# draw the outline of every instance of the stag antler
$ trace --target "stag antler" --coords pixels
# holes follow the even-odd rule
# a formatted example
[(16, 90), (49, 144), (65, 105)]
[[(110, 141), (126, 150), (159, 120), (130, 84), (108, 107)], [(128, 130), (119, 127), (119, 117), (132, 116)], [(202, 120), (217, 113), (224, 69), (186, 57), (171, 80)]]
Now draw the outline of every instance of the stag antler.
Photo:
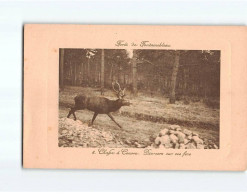
[(123, 91), (122, 90), (119, 83), (116, 81), (114, 82), (118, 85), (119, 91)]
[(113, 90), (117, 93), (119, 93), (120, 90), (117, 91), (114, 86), (115, 83), (117, 83), (116, 80), (114, 84), (114, 82), (112, 82), (112, 86)]
[[(125, 88), (123, 89), (121, 89), (120, 84), (116, 81), (114, 82), (116, 83), (112, 82), (112, 87), (114, 91), (115, 91), (118, 97), (119, 98), (123, 98), (125, 96), (124, 91), (125, 93)], [(118, 90), (115, 89), (114, 84), (116, 84), (118, 85)]]

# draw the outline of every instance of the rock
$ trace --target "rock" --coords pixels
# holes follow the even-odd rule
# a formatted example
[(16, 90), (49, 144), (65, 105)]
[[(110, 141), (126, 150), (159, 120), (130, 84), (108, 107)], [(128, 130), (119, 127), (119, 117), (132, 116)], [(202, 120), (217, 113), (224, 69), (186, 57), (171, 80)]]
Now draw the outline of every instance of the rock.
[(186, 144), (190, 142), (191, 141), (185, 138), (184, 140), (184, 144)]
[(105, 137), (106, 142), (107, 141), (109, 141), (113, 140), (113, 137), (111, 136), (107, 137)]
[(65, 135), (61, 134), (57, 136), (60, 138), (58, 139), (62, 139), (65, 138), (66, 135), (64, 134)]
[(175, 149), (179, 149), (180, 144), (178, 143), (177, 142), (174, 146)]
[(78, 135), (81, 137), (79, 138), (84, 138), (86, 136), (83, 134)]
[(67, 142), (63, 140), (59, 140), (59, 144), (61, 144), (62, 145), (66, 143)]
[[(161, 142), (161, 137), (156, 137), (155, 142), (156, 145), (158, 146)], [(164, 136), (163, 135), (163, 137), (164, 137)]]
[(139, 145), (138, 143), (137, 148), (144, 148), (144, 146), (140, 144)]
[(155, 144), (153, 144), (152, 143), (151, 148), (157, 148), (159, 147)]
[(173, 130), (169, 130), (169, 134), (177, 134), (177, 132)]
[(213, 142), (210, 138), (208, 141), (209, 144), (213, 144)]
[(68, 132), (68, 130), (62, 130), (61, 133), (63, 134), (67, 134)]
[(80, 142), (82, 140), (78, 137), (74, 137), (74, 140), (72, 141)]
[(204, 145), (202, 144), (197, 144), (196, 148), (199, 149), (204, 149)]
[(73, 135), (73, 131), (71, 129), (68, 133), (69, 136), (72, 136)]
[[(91, 147), (98, 147), (98, 144), (94, 142), (93, 142), (88, 146)], [(84, 147), (84, 146), (83, 145), (83, 147)]]
[(68, 137), (67, 140), (72, 141), (73, 141), (73, 137)]
[(160, 144), (158, 148), (164, 148), (166, 147), (162, 144)]
[(88, 144), (86, 143), (82, 144), (83, 147), (86, 148)]
[(151, 135), (149, 138), (150, 141), (153, 142), (155, 141), (156, 137), (155, 135)]
[(81, 127), (80, 126), (76, 126), (75, 129), (76, 132), (81, 131)]
[(175, 135), (174, 134), (170, 134), (170, 136), (169, 137), (172, 143), (175, 144), (178, 142), (178, 137)]
[(132, 139), (131, 142), (133, 144), (135, 144), (135, 142), (138, 142), (138, 139)]
[(76, 120), (75, 123), (81, 125), (83, 123), (79, 120)]
[[(200, 138), (198, 133), (193, 132), (187, 129), (182, 130), (179, 125), (170, 125), (169, 130), (165, 128), (160, 131), (158, 137), (154, 138), (152, 142), (150, 138), (150, 140), (152, 144), (151, 147), (156, 148), (161, 148), (172, 149), (170, 148), (179, 149), (217, 149), (219, 148), (212, 140), (205, 138), (204, 139)], [(144, 145), (147, 146), (147, 145), (148, 144)], [(154, 136), (149, 136), (152, 137)]]
[(179, 131), (177, 134), (179, 144), (180, 143), (184, 143), (185, 137), (186, 137), (185, 134)]
[(170, 143), (171, 139), (170, 141), (170, 136), (166, 135), (161, 137), (160, 136), (159, 141), (162, 143), (160, 144), (165, 144)]
[[(84, 147), (98, 147), (105, 146), (106, 142), (108, 147), (110, 141), (111, 141), (115, 148), (123, 145), (117, 140), (115, 136), (113, 136), (110, 132), (102, 130), (97, 129), (92, 127), (87, 127), (89, 126), (85, 123), (81, 122), (80, 120), (74, 121), (73, 119), (61, 118), (59, 120), (59, 135), (58, 133), (59, 141), (59, 146), (62, 147), (74, 147), (83, 146), (81, 143), (86, 140), (87, 145), (84, 144)], [(65, 141), (60, 142), (61, 139)]]
[(197, 136), (193, 136), (192, 139), (196, 144), (203, 144), (203, 140), (201, 139)]
[(162, 143), (165, 147), (166, 148), (170, 148), (171, 146), (171, 141), (169, 136), (167, 135), (160, 137), (160, 140), (159, 138), (161, 145)]
[(162, 136), (163, 136), (167, 135), (169, 130), (165, 128), (166, 129), (161, 130), (159, 133), (160, 138)]
[(196, 146), (192, 143), (190, 143), (186, 145), (186, 149), (196, 149)]
[(125, 140), (125, 142), (128, 146), (129, 145), (132, 143), (128, 140)]
[(179, 149), (185, 149), (185, 144), (181, 144), (183, 143), (179, 144)]
[(192, 135), (192, 131), (190, 131), (186, 129), (185, 130), (184, 128), (183, 133), (188, 136)]

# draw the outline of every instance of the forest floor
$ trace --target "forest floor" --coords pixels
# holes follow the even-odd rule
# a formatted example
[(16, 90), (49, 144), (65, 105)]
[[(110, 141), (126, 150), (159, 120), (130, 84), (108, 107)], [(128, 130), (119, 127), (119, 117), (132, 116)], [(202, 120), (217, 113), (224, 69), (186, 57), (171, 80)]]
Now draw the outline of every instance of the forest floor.
[[(107, 115), (99, 115), (96, 119), (93, 126), (93, 130), (103, 131), (112, 135), (118, 140), (118, 142), (112, 143), (114, 147), (126, 147), (130, 146), (130, 143), (138, 142), (140, 143), (144, 142), (148, 143), (152, 135), (157, 136), (162, 129), (167, 128), (172, 124), (180, 125), (182, 129), (186, 128), (198, 134), (202, 137), (213, 142), (219, 147), (219, 109), (213, 109), (208, 107), (201, 102), (192, 102), (186, 106), (182, 101), (178, 101), (174, 104), (169, 104), (169, 99), (159, 96), (152, 97), (139, 92), (138, 97), (133, 97), (132, 95), (127, 93), (125, 98), (131, 102), (131, 106), (122, 107), (118, 112), (112, 114), (117, 122), (124, 128), (120, 129)], [(65, 89), (59, 93), (59, 115), (60, 121), (64, 121), (70, 109), (74, 103), (74, 97), (79, 94), (83, 94), (95, 96), (100, 96), (100, 91), (94, 88), (76, 87), (65, 87)], [(77, 118), (85, 124), (87, 124), (92, 120), (93, 112), (86, 110), (82, 110), (80, 111), (76, 111)], [(110, 90), (106, 90), (104, 96), (110, 99), (116, 99), (113, 92)], [(62, 141), (59, 146), (63, 146), (63, 145)], [(59, 130), (61, 133), (62, 129)], [(65, 147), (69, 145), (65, 145)]]

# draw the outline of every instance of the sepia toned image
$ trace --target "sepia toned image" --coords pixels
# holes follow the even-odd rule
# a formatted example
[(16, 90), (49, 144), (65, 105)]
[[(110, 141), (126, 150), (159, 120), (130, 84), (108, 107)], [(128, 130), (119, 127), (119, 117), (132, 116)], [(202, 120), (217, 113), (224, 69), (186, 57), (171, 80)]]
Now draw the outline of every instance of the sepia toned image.
[(220, 132), (219, 128), (220, 118), (220, 50), (171, 50), (137, 49), (67, 49), (59, 48), (59, 114), (58, 147), (99, 148), (103, 147), (114, 148), (187, 149), (220, 149)]

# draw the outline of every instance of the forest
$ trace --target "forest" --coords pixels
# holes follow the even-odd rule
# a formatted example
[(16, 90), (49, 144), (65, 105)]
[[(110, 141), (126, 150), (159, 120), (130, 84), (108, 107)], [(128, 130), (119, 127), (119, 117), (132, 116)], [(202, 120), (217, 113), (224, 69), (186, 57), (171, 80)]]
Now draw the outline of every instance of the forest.
[(170, 98), (170, 103), (175, 103), (175, 100), (183, 99), (187, 101), (200, 100), (209, 101), (209, 100), (218, 102), (220, 94), (220, 51), (190, 50), (132, 50), (132, 51), (121, 49), (61, 49), (60, 54), (60, 88), (62, 89), (65, 85), (101, 88), (103, 94), (104, 88), (111, 88), (111, 83), (116, 80), (120, 83), (120, 85), (126, 88), (136, 95), (141, 91), (151, 95), (162, 95)]
[[(70, 107), (74, 104), (74, 97), (80, 93), (93, 96), (102, 96), (111, 99), (116, 99), (112, 87), (112, 83), (117, 81), (121, 87), (126, 89), (126, 99), (130, 100), (132, 106), (126, 107), (122, 107), (119, 112), (113, 113), (116, 120), (124, 125), (124, 131), (120, 130), (107, 118), (103, 115), (97, 118), (94, 127), (114, 134), (113, 137), (121, 137), (124, 143), (135, 143), (135, 140), (147, 140), (153, 135), (158, 133), (161, 129), (170, 125), (179, 125), (183, 128), (187, 128), (199, 134), (207, 140), (212, 141), (215, 145), (219, 146), (219, 124), (220, 92), (220, 50), (160, 50), (138, 49), (134, 50), (116, 49), (87, 49), (61, 48), (59, 51), (59, 116), (60, 120), (66, 116)], [(93, 113), (87, 110), (79, 111), (79, 119), (83, 122), (88, 123), (92, 118)]]

